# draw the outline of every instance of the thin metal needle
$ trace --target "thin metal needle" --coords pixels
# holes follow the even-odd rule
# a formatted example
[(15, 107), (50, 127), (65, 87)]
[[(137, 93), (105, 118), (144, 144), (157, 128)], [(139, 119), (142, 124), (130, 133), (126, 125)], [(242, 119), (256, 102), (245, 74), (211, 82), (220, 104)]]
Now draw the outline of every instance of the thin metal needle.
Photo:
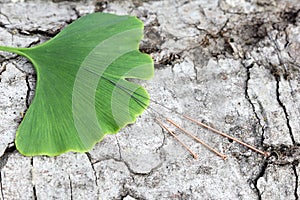
[(258, 149), (246, 143), (231, 136), (226, 134), (211, 127), (192, 118), (185, 115), (182, 116), (189, 120), (197, 124), (214, 132), (222, 136), (230, 139), (245, 146), (250, 149), (263, 155), (267, 157), (270, 155), (268, 152), (265, 152)]
[(215, 154), (219, 156), (223, 159), (226, 160), (227, 158), (227, 156), (219, 152), (211, 147), (202, 140), (198, 138), (192, 134), (181, 127), (170, 119), (167, 119), (167, 121), (182, 131), (187, 134), (195, 140), (200, 143), (211, 151), (215, 153)]
[(182, 142), (173, 132), (158, 119), (156, 117), (156, 120), (160, 126), (169, 132), (169, 134), (173, 136), (186, 150), (190, 152), (190, 154), (195, 158), (193, 159), (198, 159), (198, 155), (192, 151), (189, 147)]
[[(125, 92), (133, 98), (139, 105), (145, 109), (146, 109), (148, 105), (147, 105), (142, 101), (136, 97), (134, 95), (136, 95), (145, 99), (147, 99), (156, 104), (161, 106), (166, 109), (171, 111), (201, 126), (221, 135), (239, 143), (249, 148), (254, 151), (264, 155), (266, 157), (270, 155), (270, 153), (268, 152), (264, 152), (235, 138), (215, 129), (205, 124), (191, 118), (178, 112), (173, 110), (162, 104), (156, 101), (142, 95), (132, 90), (109, 79), (104, 77), (101, 78), (103, 78), (119, 88)], [(199, 157), (194, 153), (182, 142), (178, 139), (175, 134), (171, 131), (156, 118), (156, 121), (165, 129), (179, 141), (194, 157), (195, 158)], [(157, 114), (158, 112), (157, 111), (153, 109), (149, 106), (148, 108), (155, 111)], [(207, 146), (203, 144), (202, 142), (203, 146)], [(93, 72), (91, 71), (91, 73), (95, 73)], [(132, 93), (134, 94), (133, 96)], [(222, 156), (221, 157), (224, 159)]]

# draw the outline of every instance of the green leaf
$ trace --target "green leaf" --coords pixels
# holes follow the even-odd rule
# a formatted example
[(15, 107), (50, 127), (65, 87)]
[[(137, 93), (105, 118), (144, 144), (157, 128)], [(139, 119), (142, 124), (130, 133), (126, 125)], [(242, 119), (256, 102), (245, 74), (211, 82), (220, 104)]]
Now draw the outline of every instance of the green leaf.
[(34, 65), (37, 75), (36, 94), (24, 118), (17, 131), (15, 143), (18, 150), (23, 154), (28, 156), (39, 155), (55, 156), (68, 151), (85, 152), (89, 150), (107, 134), (112, 134), (117, 132), (126, 125), (135, 121), (137, 116), (142, 113), (149, 103), (148, 94), (144, 88), (132, 82), (128, 82), (125, 78), (150, 79), (153, 75), (153, 62), (150, 56), (139, 52), (139, 43), (143, 36), (143, 23), (135, 17), (98, 13), (94, 13), (81, 18), (68, 26), (52, 39), (45, 43), (31, 48), (22, 48), (0, 47), (0, 50), (9, 51), (27, 57)]

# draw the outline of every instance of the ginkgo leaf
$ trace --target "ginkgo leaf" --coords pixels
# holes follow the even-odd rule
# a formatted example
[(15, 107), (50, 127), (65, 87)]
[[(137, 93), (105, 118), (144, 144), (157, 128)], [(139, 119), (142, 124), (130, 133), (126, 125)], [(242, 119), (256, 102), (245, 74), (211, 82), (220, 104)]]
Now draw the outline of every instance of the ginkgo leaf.
[(22, 48), (0, 47), (0, 50), (12, 52), (27, 57), (33, 64), (37, 74), (36, 94), (17, 131), (15, 143), (18, 150), (23, 154), (28, 156), (37, 155), (47, 155), (54, 156), (68, 151), (85, 152), (89, 150), (107, 134), (117, 133), (124, 126), (135, 121), (137, 117), (143, 112), (149, 103), (148, 93), (143, 87), (126, 80), (126, 78), (149, 79), (153, 76), (153, 62), (150, 56), (139, 52), (139, 43), (143, 35), (143, 23), (135, 17), (100, 13), (94, 13), (80, 18), (65, 28), (52, 39), (41, 45), (30, 48)]

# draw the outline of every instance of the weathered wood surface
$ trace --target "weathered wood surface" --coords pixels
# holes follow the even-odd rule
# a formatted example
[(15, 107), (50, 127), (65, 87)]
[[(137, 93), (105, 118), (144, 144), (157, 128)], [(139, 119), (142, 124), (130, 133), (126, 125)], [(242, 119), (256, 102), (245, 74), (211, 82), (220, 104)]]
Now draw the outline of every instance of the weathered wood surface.
[[(149, 91), (152, 98), (178, 111), (204, 121), (247, 142), (272, 153), (268, 159), (212, 133), (194, 126), (177, 117), (177, 121), (219, 150), (229, 156), (228, 160), (224, 161), (179, 132), (180, 137), (201, 157), (195, 161), (177, 142), (157, 125), (150, 114), (145, 112), (136, 123), (123, 129), (120, 133), (107, 137), (90, 152), (85, 154), (70, 153), (56, 157), (24, 157), (14, 149), (14, 136), (18, 125), (34, 94), (35, 80), (35, 73), (30, 63), (25, 58), (1, 52), (0, 63), (0, 199), (198, 199), (299, 199), (300, 99), (299, 69), (300, 63), (300, 4), (298, 0), (258, 1), (216, 0), (208, 1), (204, 0), (186, 1), (182, 0), (146, 1), (135, 0), (129, 1), (79, 1), (40, 1), (0, 0), (0, 45), (27, 47), (41, 43), (52, 37), (66, 25), (82, 15), (97, 11), (135, 15), (145, 22), (145, 38), (141, 46), (143, 51), (151, 54), (155, 61), (156, 71), (155, 78), (151, 81), (143, 83)], [(169, 117), (175, 114), (165, 112)], [(157, 109), (163, 109), (153, 105)]]

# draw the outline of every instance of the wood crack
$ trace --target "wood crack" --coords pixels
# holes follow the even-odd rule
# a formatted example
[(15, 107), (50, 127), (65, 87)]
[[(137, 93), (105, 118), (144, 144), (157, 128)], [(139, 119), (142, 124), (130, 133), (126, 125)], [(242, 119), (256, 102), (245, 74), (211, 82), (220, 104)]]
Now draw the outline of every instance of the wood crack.
[(153, 171), (161, 167), (162, 163), (161, 163), (157, 166), (153, 167), (155, 168), (150, 168), (152, 169), (148, 172), (139, 172), (135, 171), (132, 169), (131, 168), (129, 163), (123, 159), (120, 145), (118, 140), (116, 136), (116, 138), (119, 151), (119, 155), (120, 155), (119, 159), (113, 158), (111, 158), (117, 162), (123, 162), (126, 166), (128, 170), (131, 174), (140, 176), (141, 175), (149, 175), (153, 173)]
[(31, 89), (29, 81), (29, 76), (26, 76), (25, 80), (26, 82), (27, 89), (25, 101), (26, 101), (25, 104), (26, 102), (26, 107), (28, 110), (30, 103), (30, 95)]
[(37, 200), (36, 188), (34, 184), (32, 188), (33, 190), (33, 196), (34, 200)]
[(296, 145), (296, 141), (295, 141), (292, 129), (290, 124), (289, 115), (287, 112), (287, 110), (285, 106), (281, 100), (280, 97), (280, 76), (276, 75), (275, 77), (276, 83), (276, 93), (277, 101), (280, 106), (283, 110), (286, 120), (286, 124), (288, 128), (290, 137), (293, 144), (294, 145)]
[(32, 89), (31, 89), (29, 81), (29, 77), (27, 74), (25, 80), (27, 88), (25, 100), (26, 108), (25, 113), (26, 111), (29, 107), (31, 102), (31, 97), (30, 93)]
[(258, 185), (257, 184), (259, 179), (264, 176), (265, 173), (268, 166), (268, 161), (265, 161), (262, 166), (259, 172), (255, 178), (252, 183), (253, 183), (255, 189), (258, 196), (258, 200), (262, 200), (262, 196), (261, 195), (262, 193), (258, 187)]
[[(76, 19), (79, 19), (81, 17), (80, 12), (75, 8), (77, 7), (73, 7), (72, 9), (74, 12), (76, 16)], [(73, 22), (75, 20), (71, 20), (67, 22), (69, 24)]]
[[(4, 16), (8, 22), (10, 25), (11, 23), (11, 22), (9, 18), (6, 14), (2, 13), (0, 9), (0, 15)], [(4, 26), (5, 29), (5, 25), (7, 25), (2, 22), (0, 22), (0, 27), (2, 23), (3, 27)]]
[(70, 174), (68, 177), (69, 181), (70, 193), (70, 199), (73, 200), (73, 192), (72, 181), (70, 177)]
[(54, 30), (49, 30), (45, 31), (37, 29), (35, 30), (24, 30), (17, 28), (14, 29), (21, 35), (26, 35), (24, 36), (33, 35), (39, 35), (43, 36), (47, 38), (52, 38), (58, 34), (61, 30), (62, 29)]
[(136, 172), (133, 170), (131, 168), (128, 162), (127, 162), (123, 159), (120, 145), (119, 141), (116, 135), (117, 144), (119, 152), (119, 159), (113, 158), (112, 159), (118, 162), (123, 162), (126, 166), (128, 170), (131, 174), (138, 175), (146, 175), (148, 174)]
[(250, 66), (246, 67), (244, 63), (243, 65), (246, 69), (246, 74), (247, 74), (245, 82), (245, 97), (246, 99), (249, 103), (250, 104), (255, 117), (256, 118), (260, 128), (261, 128), (262, 133), (261, 134), (261, 144), (262, 146), (265, 138), (264, 135), (265, 134), (263, 124), (262, 126), (261, 120), (258, 115), (254, 104), (251, 99), (249, 93), (249, 81), (251, 78), (250, 69), (254, 66), (253, 62)]
[(6, 25), (2, 22), (0, 22), (0, 28), (1, 28), (5, 29), (6, 27)]
[(98, 180), (97, 174), (95, 169), (94, 166), (95, 163), (92, 162), (92, 157), (90, 153), (88, 152), (85, 153), (89, 161), (92, 168), (95, 179), (95, 185), (98, 186), (97, 180)]
[(299, 163), (296, 163), (292, 165), (292, 168), (294, 172), (295, 178), (295, 188), (294, 192), (295, 200), (298, 200), (299, 199), (298, 190), (298, 186), (299, 178), (296, 167)]
[(34, 163), (33, 162), (33, 156), (31, 159), (31, 171), (32, 185), (33, 199), (36, 200), (37, 200), (37, 195), (36, 188), (33, 178), (34, 177), (33, 174)]
[(9, 155), (12, 153), (16, 150), (16, 148), (13, 144), (12, 146), (6, 148), (6, 149), (3, 155), (0, 160), (0, 188), (1, 194), (0, 192), (2, 200), (6, 199), (4, 197), (3, 187), (2, 183), (3, 185), (2, 176), (2, 171), (1, 171), (4, 166), (6, 165)]
[(4, 73), (6, 70), (6, 63), (3, 67), (3, 68), (0, 72), (0, 83), (2, 79), (1, 77), (2, 73)]

